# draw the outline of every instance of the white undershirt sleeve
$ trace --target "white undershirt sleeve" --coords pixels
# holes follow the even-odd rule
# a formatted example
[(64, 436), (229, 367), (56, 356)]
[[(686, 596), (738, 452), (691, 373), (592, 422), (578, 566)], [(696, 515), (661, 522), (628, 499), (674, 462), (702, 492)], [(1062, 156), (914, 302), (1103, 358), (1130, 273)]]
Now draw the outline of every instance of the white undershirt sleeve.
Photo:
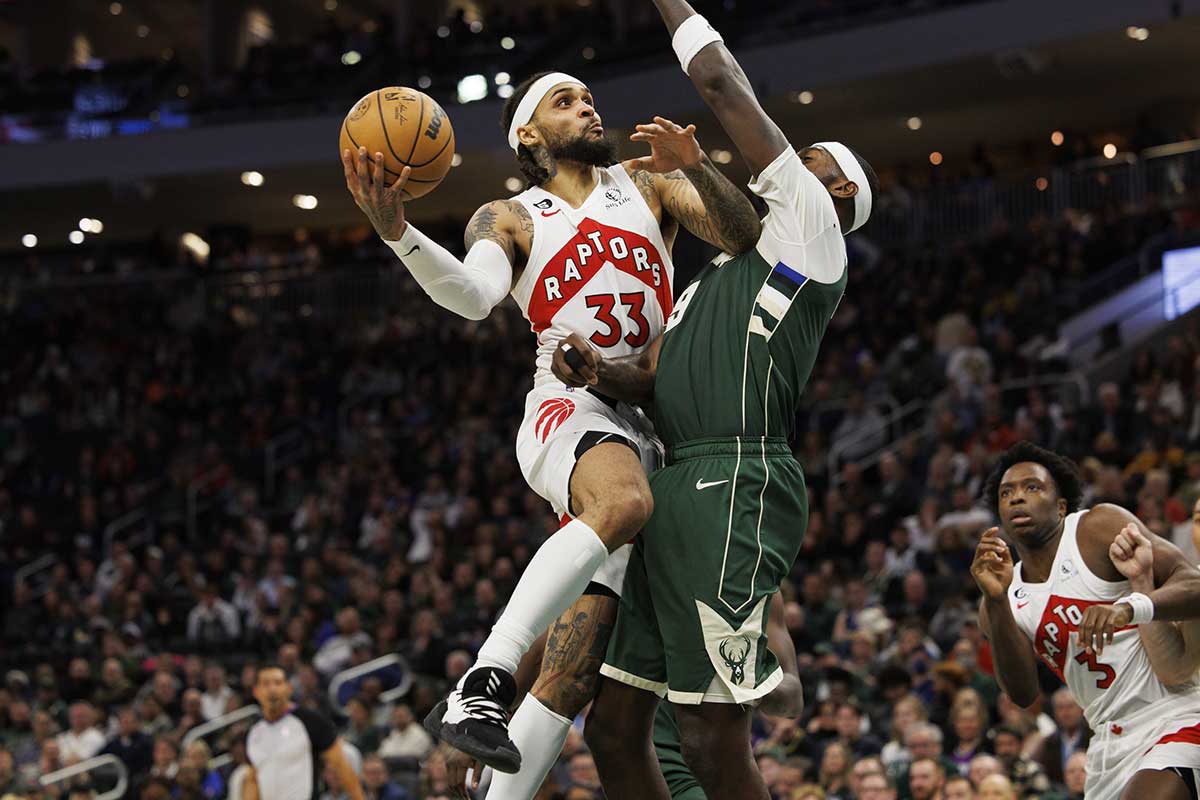
[(847, 260), (844, 240), (831, 195), (818, 178), (804, 166), (798, 154), (789, 146), (749, 184), (750, 190), (763, 199), (769, 211), (763, 222), (763, 231), (756, 249), (770, 263), (784, 262), (793, 270), (820, 283), (833, 283), (841, 278)]
[(478, 240), (471, 248), (464, 261), (460, 261), (443, 247), (419, 231), (409, 223), (400, 240), (385, 242), (395, 253), (431, 299), (439, 305), (467, 319), (482, 320), (500, 303), (511, 290), (513, 275), (512, 266), (505, 251), (495, 242), (485, 239)]

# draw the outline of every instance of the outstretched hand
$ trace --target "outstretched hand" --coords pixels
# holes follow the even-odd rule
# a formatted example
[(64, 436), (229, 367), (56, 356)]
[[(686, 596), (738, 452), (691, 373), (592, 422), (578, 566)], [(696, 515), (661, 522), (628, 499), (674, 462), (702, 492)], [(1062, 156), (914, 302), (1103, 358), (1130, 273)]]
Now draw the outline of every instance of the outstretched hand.
[(636, 125), (636, 132), (630, 136), (631, 141), (648, 143), (651, 148), (651, 155), (628, 161), (633, 168), (653, 173), (665, 173), (680, 169), (687, 169), (696, 167), (703, 162), (703, 152), (695, 136), (695, 124), (689, 125), (685, 128), (663, 117), (655, 116), (653, 123)]

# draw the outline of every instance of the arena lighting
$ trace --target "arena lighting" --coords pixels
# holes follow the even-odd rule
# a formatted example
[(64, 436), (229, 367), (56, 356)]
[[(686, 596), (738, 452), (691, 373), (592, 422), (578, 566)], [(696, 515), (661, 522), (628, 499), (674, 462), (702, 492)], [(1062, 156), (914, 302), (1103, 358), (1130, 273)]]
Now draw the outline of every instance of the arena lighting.
[(923, 123), (920, 117), (916, 116), (913, 116), (907, 119), (907, 126), (910, 130), (915, 131), (919, 130), (922, 127)]
[(514, 49), (516, 44), (514, 38), (506, 36), (501, 39), (500, 44), (503, 50), (510, 50)]
[(114, 16), (120, 15), (123, 10), (123, 5), (119, 2), (112, 2), (109, 7), (110, 14)]
[(181, 98), (186, 98), (190, 93), (190, 89), (186, 84), (182, 84), (177, 87), (177, 96)]
[(1048, 188), (1049, 184), (1048, 179), (1044, 177), (1038, 177), (1035, 182), (1035, 186), (1038, 191), (1044, 191)]
[(797, 97), (798, 102), (803, 105), (807, 105), (812, 103), (814, 99), (814, 95), (811, 91), (805, 90), (799, 93)]
[(590, 61), (595, 58), (596, 52), (594, 48), (590, 46), (587, 46), (582, 49), (581, 54), (584, 59)]
[(147, 25), (142, 24), (138, 26), (137, 31), (137, 36), (140, 38), (146, 38), (149, 36), (150, 30)]
[(450, 30), (448, 26), (442, 25), (437, 28), (436, 34), (437, 33), (438, 38), (444, 39), (450, 37)]
[(67, 236), (70, 243), (77, 245), (84, 242), (85, 238), (83, 231), (79, 230), (74, 230)]
[(90, 233), (97, 235), (102, 233), (104, 229), (103, 223), (99, 219), (93, 218), (90, 220), (91, 224), (91, 229)]
[(324, 5), (325, 10), (331, 12), (336, 10), (338, 6), (337, 0), (325, 0)]
[(455, 167), (460, 166), (463, 162), (462, 154), (456, 153), (452, 156), (451, 167)]
[(508, 84), (511, 82), (511, 75), (507, 72), (499, 72), (494, 77), (494, 81), (495, 85), (500, 86)]
[(38, 237), (33, 234), (25, 234), (21, 240), (22, 245), (28, 248), (35, 248), (38, 242)]
[(709, 152), (709, 155), (712, 161), (719, 164), (728, 164), (732, 162), (732, 154), (730, 151), (721, 149), (715, 149)]
[(930, 163), (934, 166), (940, 166), (943, 162), (943, 154), (939, 151), (934, 151), (930, 153), (929, 158)]
[(292, 201), (295, 206), (303, 210), (312, 210), (316, 208), (318, 204), (318, 200), (315, 196), (306, 194), (298, 194), (293, 196)]
[(352, 66), (361, 62), (362, 58), (361, 54), (355, 50), (350, 50), (341, 55), (341, 62), (343, 65)]
[(78, 223), (78, 229), (83, 232), (91, 232), (92, 226), (92, 220), (89, 218), (81, 218)]
[(1103, 154), (1107, 159), (1111, 159), (1115, 158), (1118, 152), (1116, 145), (1112, 143), (1107, 143), (1103, 149)]
[(1060, 146), (1064, 143), (1065, 139), (1063, 132), (1059, 130), (1056, 130), (1051, 133), (1050, 139), (1053, 146)]
[(418, 87), (422, 89), (428, 89), (432, 84), (432, 78), (426, 75), (423, 75), (418, 78)]
[(182, 235), (180, 240), (181, 246), (187, 250), (203, 263), (208, 260), (211, 250), (210, 245), (200, 236), (192, 232), (187, 232)]
[(475, 20), (470, 23), (469, 28), (472, 33), (475, 34), (482, 32), (483, 28), (483, 24), (480, 20)]
[(517, 192), (522, 188), (523, 184), (520, 178), (514, 177), (508, 177), (505, 182), (505, 188), (511, 192)]
[(1129, 26), (1126, 30), (1127, 37), (1135, 41), (1146, 41), (1149, 37), (1149, 32), (1147, 28), (1138, 26)]
[(478, 74), (465, 75), (458, 83), (457, 88), (458, 103), (466, 103), (481, 100), (487, 97), (488, 89), (488, 82), (485, 76)]
[(497, 93), (500, 98), (506, 99), (510, 97), (514, 94), (514, 87), (510, 84), (506, 84), (501, 86), (497, 89)]
[(243, 184), (250, 187), (258, 187), (263, 185), (264, 181), (264, 177), (259, 171), (246, 171), (241, 173), (240, 179)]

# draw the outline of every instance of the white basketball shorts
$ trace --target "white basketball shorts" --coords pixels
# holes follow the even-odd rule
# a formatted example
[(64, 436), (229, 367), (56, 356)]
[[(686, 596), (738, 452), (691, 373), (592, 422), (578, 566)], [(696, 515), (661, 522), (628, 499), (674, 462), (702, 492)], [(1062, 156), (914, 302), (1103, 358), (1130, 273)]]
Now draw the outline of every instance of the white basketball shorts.
[[(569, 388), (557, 382), (536, 387), (527, 395), (524, 418), (517, 435), (516, 450), (521, 471), (530, 487), (550, 504), (557, 516), (565, 522), (572, 516), (570, 500), (570, 482), (577, 460), (591, 447), (609, 440), (626, 443), (635, 448), (647, 474), (661, 466), (663, 451), (647, 418), (638, 410), (624, 403), (609, 404), (587, 390)], [(592, 579), (620, 595), (631, 546), (627, 545), (612, 553)]]

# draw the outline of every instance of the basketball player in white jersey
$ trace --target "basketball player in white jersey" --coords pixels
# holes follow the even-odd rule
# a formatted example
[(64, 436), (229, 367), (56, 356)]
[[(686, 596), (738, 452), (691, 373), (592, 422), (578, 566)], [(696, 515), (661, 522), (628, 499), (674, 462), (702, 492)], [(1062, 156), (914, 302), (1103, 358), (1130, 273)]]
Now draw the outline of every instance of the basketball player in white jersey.
[[(1125, 526), (1133, 526), (1148, 539), (1152, 536), (1130, 512), (1111, 503), (1076, 511), (1081, 492), (1078, 471), (1069, 460), (1024, 441), (1008, 450), (990, 477), (984, 492), (997, 509), (1001, 525), (984, 533), (970, 571), (982, 592), (980, 621), (992, 644), (997, 677), (1004, 691), (1020, 706), (1029, 707), (1039, 695), (1036, 662), (1039, 658), (1064, 680), (1095, 733), (1088, 751), (1086, 796), (1091, 800), (1195, 798), (1200, 758), (1200, 684), (1193, 677), (1178, 685), (1166, 685), (1156, 674), (1138, 628), (1147, 623), (1200, 618), (1200, 574), (1171, 543), (1153, 536), (1153, 590), (1147, 594), (1134, 592), (1116, 561), (1125, 561), (1115, 542)], [(1001, 533), (1015, 545), (1019, 559), (1016, 565)]]
[[(644, 471), (656, 462), (656, 447), (642, 414), (592, 391), (567, 388), (549, 370), (556, 342), (575, 332), (609, 357), (636, 354), (659, 336), (672, 309), (673, 268), (669, 251), (679, 225), (721, 249), (735, 253), (753, 246), (761, 227), (750, 201), (704, 157), (693, 132), (657, 117), (631, 138), (651, 143), (651, 156), (616, 165), (587, 85), (567, 74), (539, 74), (519, 85), (505, 107), (503, 125), (530, 188), (515, 197), (486, 204), (471, 219), (464, 238), (468, 254), (462, 262), (405, 221), (399, 193), (411, 171), (406, 167), (390, 189), (382, 185), (382, 154), (342, 153), (347, 186), (378, 232), (435, 302), (468, 319), (482, 319), (510, 293), (538, 336), (536, 372), (517, 441), (517, 457), (526, 479), (566, 524), (537, 551), (479, 654), (477, 664), (425, 722), (431, 733), (501, 773), (517, 773), (523, 752), (532, 751), (529, 786), (496, 786), (507, 797), (531, 796), (560, 750), (572, 718), (591, 698), (620, 593), (630, 541), (649, 516), (653, 503)], [(516, 694), (512, 676), (523, 653), (554, 620), (540, 680), (513, 720), (510, 740), (507, 711)]]

